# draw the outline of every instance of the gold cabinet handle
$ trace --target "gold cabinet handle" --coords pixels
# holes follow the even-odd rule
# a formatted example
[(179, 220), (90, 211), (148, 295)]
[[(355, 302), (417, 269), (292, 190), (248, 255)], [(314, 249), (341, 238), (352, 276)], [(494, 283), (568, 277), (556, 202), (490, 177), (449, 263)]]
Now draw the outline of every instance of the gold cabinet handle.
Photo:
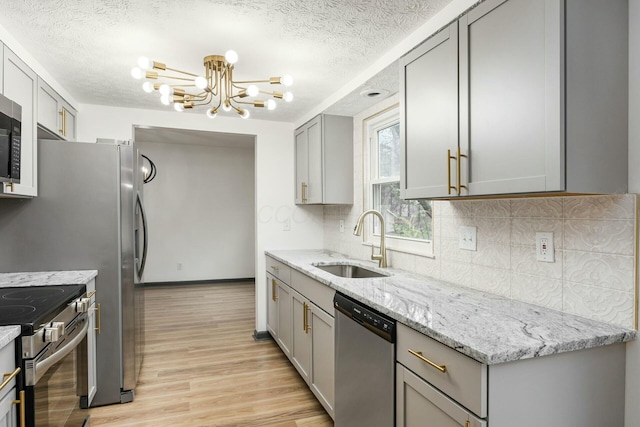
[(1, 390), (7, 386), (21, 371), (21, 367), (17, 367), (13, 372), (9, 373), (4, 373), (3, 376), (3, 381), (0, 385), (0, 390)]
[(277, 284), (275, 279), (272, 279), (272, 300), (275, 302), (277, 300), (276, 291)]
[(446, 365), (439, 365), (431, 361), (422, 355), (422, 352), (413, 350), (408, 348), (408, 352), (418, 358), (422, 361), (426, 363), (430, 366), (438, 370), (443, 373), (447, 372), (446, 371)]
[(311, 330), (309, 319), (309, 313), (311, 310), (311, 308), (307, 303), (305, 313), (306, 311), (306, 326), (305, 331), (308, 335), (310, 328)]
[(307, 197), (306, 192), (307, 194), (307, 189), (308, 185), (304, 182), (303, 181), (301, 185), (302, 189), (302, 203), (307, 203)]
[(468, 189), (466, 185), (462, 185), (461, 182), (461, 161), (462, 157), (467, 158), (467, 155), (462, 154), (460, 148), (458, 146), (457, 155), (457, 191), (459, 196), (461, 193), (461, 188)]
[[(456, 186), (452, 186), (451, 183), (451, 160), (457, 160), (456, 156), (452, 156), (451, 153), (451, 149), (447, 150), (447, 182), (448, 194), (451, 194), (451, 189), (456, 190)], [(458, 191), (458, 196), (459, 194), (459, 189)]]
[(279, 267), (277, 266), (270, 266), (270, 268), (274, 270), (275, 273), (278, 273), (279, 271)]
[(59, 113), (61, 117), (61, 128), (59, 131), (61, 135), (66, 136), (66, 111), (63, 107)]
[(99, 303), (97, 304), (96, 305), (96, 310), (95, 308), (97, 315), (97, 326), (95, 329), (99, 335), (101, 332), (101, 307)]
[(25, 397), (25, 391), (23, 390), (19, 392), (19, 399), (17, 400), (13, 400), (12, 403), (15, 404), (20, 405), (19, 415), (20, 421), (19, 427), (25, 427), (26, 425), (26, 418)]
[(5, 184), (5, 190), (9, 190), (9, 192), (13, 193), (15, 191), (14, 188), (14, 182), (10, 182)]
[(471, 427), (470, 421), (468, 419), (465, 423), (465, 427)]

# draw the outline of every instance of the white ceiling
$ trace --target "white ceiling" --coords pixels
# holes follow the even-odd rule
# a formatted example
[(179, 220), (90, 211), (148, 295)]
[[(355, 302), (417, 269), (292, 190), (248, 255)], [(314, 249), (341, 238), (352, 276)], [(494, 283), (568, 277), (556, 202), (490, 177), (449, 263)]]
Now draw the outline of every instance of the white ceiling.
[[(294, 76), (294, 102), (287, 104), (281, 101), (275, 111), (252, 109), (252, 118), (293, 122), (315, 107), (411, 33), (452, 0), (82, 0), (0, 0), (0, 24), (80, 103), (140, 108), (166, 109), (157, 97), (142, 92), (139, 81), (131, 78), (130, 71), (139, 56), (144, 55), (175, 68), (201, 73), (203, 56), (223, 53), (229, 49), (237, 50), (239, 57), (234, 74), (235, 79), (261, 79), (289, 73)], [(369, 106), (373, 102), (362, 97), (362, 106), (351, 99), (342, 111), (351, 116)], [(389, 84), (391, 93), (397, 92), (397, 67), (393, 65), (391, 74), (380, 80)]]

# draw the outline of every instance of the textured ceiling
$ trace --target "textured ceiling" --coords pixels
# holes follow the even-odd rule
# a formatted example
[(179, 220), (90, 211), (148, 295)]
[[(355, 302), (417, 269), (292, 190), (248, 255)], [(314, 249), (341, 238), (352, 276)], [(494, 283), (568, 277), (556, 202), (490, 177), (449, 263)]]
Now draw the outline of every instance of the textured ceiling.
[(279, 102), (276, 111), (252, 110), (252, 118), (293, 122), (337, 90), (416, 29), (452, 0), (131, 0), (0, 0), (0, 24), (40, 62), (55, 79), (81, 103), (131, 107), (165, 109), (156, 97), (142, 92), (139, 82), (131, 78), (129, 73), (139, 56), (144, 55), (175, 68), (201, 74), (203, 57), (212, 54), (222, 54), (229, 49), (237, 50), (239, 57), (234, 74), (236, 79), (260, 79), (289, 73), (294, 76), (294, 103)]

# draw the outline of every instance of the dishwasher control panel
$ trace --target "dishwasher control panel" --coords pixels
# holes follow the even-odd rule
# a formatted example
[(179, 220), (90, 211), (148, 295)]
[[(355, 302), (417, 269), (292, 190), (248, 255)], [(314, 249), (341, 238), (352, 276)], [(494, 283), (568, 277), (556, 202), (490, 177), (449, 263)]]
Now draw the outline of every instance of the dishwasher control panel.
[(395, 331), (396, 321), (393, 319), (342, 294), (336, 293), (334, 297), (334, 306), (337, 311), (347, 316), (388, 341), (395, 342)]

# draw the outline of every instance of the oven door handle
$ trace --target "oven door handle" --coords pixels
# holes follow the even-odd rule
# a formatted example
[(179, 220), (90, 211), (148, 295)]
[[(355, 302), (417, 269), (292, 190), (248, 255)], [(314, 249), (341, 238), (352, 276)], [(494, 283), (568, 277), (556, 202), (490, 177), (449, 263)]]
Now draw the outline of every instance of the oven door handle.
[(79, 345), (82, 340), (86, 337), (89, 325), (87, 320), (85, 324), (79, 334), (78, 334), (60, 349), (51, 356), (46, 358), (42, 361), (36, 363), (35, 368), (35, 379), (34, 384), (36, 384), (49, 368), (64, 358)]

